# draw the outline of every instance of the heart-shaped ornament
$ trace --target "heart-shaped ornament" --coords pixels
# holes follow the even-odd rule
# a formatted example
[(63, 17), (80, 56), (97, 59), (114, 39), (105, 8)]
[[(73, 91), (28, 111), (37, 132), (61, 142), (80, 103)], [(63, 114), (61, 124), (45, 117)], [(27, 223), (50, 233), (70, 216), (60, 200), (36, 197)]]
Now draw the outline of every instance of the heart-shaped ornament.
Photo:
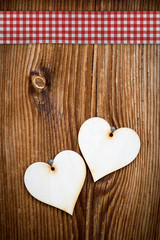
[(72, 215), (73, 213), (74, 207), (85, 180), (86, 172), (86, 167), (84, 161), (81, 156), (77, 152), (66, 150), (59, 153), (55, 158), (52, 167), (48, 164), (43, 162), (37, 162), (30, 165), (27, 169), (25, 173), (24, 178), (25, 185), (30, 194), (34, 197), (40, 201), (60, 209)]
[(139, 153), (140, 147), (140, 141), (139, 137), (136, 132), (129, 128), (122, 128), (118, 129), (113, 132), (111, 131), (111, 127), (107, 121), (103, 119), (98, 117), (94, 117), (89, 119), (83, 123), (79, 131), (78, 138), (80, 148), (83, 155), (88, 165), (93, 177), (94, 181), (95, 182), (104, 176), (121, 168), (127, 165), (133, 161)]

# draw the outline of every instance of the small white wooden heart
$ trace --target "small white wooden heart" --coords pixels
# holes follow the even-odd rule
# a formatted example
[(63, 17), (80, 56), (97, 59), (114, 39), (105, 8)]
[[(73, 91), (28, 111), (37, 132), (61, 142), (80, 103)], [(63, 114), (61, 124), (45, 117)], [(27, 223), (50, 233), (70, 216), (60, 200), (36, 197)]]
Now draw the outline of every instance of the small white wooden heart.
[(89, 119), (83, 123), (80, 129), (78, 136), (79, 145), (82, 153), (89, 167), (93, 177), (94, 181), (95, 182), (104, 176), (127, 165), (133, 161), (139, 153), (140, 147), (140, 141), (139, 137), (136, 132), (129, 128), (120, 128), (113, 132), (113, 137), (110, 136), (111, 132), (111, 128), (108, 122), (103, 119), (98, 117), (94, 117)]
[(53, 172), (49, 164), (42, 162), (37, 162), (30, 165), (27, 169), (25, 173), (24, 178), (25, 185), (30, 194), (38, 200), (55, 207), (60, 209), (72, 215), (73, 213), (74, 207), (85, 180), (86, 172), (86, 167), (84, 161), (81, 156), (77, 152), (66, 150), (61, 152), (55, 157), (53, 166), (55, 170)]

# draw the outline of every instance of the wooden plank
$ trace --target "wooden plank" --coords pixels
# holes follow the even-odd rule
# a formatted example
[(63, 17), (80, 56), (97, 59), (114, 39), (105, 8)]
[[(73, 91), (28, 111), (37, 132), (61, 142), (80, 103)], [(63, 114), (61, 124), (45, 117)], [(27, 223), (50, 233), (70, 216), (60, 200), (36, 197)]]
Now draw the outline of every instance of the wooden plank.
[[(159, 152), (159, 121), (160, 103), (159, 99), (160, 53), (160, 45), (82, 45), (39, 44), (35, 45), (0, 45), (0, 86), (1, 109), (0, 113), (1, 133), (0, 216), (0, 239), (14, 240), (19, 239), (27, 240), (44, 239), (112, 239), (146, 239), (160, 239), (160, 216), (159, 212), (160, 190), (160, 182), (159, 173), (160, 169)], [(85, 183), (76, 205), (73, 217), (59, 210), (41, 203), (30, 196), (24, 186), (23, 177), (26, 169), (32, 162), (43, 161), (47, 162), (50, 157), (54, 157), (60, 150), (71, 149), (80, 153), (77, 138), (78, 131), (82, 123), (87, 119), (94, 116), (104, 117), (112, 125), (119, 127), (131, 127), (141, 136), (141, 150), (139, 155), (132, 164), (103, 178), (94, 184), (90, 173), (88, 169)], [(158, 1), (114, 1), (81, 1), (31, 1), (10, 0), (0, 2), (0, 10), (160, 10)], [(35, 71), (40, 72), (47, 78), (48, 87), (42, 95), (34, 92), (30, 81), (30, 73)]]

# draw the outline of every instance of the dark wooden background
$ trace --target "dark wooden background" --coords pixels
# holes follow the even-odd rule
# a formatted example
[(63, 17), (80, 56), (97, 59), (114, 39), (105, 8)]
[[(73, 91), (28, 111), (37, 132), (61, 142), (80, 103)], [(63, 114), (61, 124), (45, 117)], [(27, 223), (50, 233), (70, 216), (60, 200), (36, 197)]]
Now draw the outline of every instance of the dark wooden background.
[[(0, 170), (0, 240), (34, 240), (38, 239), (43, 240), (52, 239), (61, 240), (84, 239), (99, 240), (103, 239), (116, 240), (145, 240), (160, 239), (160, 162), (158, 157), (159, 151), (159, 122), (160, 104), (159, 91), (160, 69), (160, 45), (87, 45), (39, 44), (35, 45), (0, 45), (0, 111), (1, 147)], [(135, 161), (130, 165), (103, 178), (94, 184), (88, 168), (85, 183), (77, 202), (73, 216), (55, 208), (46, 205), (31, 197), (25, 188), (23, 179), (26, 168), (32, 163), (39, 161), (47, 162), (49, 158), (53, 157), (59, 152), (66, 149), (71, 149), (80, 153), (78, 145), (77, 136), (81, 124), (87, 119), (94, 116), (104, 117), (112, 125), (119, 127), (131, 127), (138, 133), (141, 139), (141, 151)], [(120, 1), (116, 0), (100, 1), (75, 0), (71, 1), (37, 0), (0, 0), (0, 10), (160, 10), (160, 1), (153, 0)], [(34, 93), (30, 81), (30, 74), (33, 70), (41, 73), (47, 80), (47, 88), (42, 94)]]

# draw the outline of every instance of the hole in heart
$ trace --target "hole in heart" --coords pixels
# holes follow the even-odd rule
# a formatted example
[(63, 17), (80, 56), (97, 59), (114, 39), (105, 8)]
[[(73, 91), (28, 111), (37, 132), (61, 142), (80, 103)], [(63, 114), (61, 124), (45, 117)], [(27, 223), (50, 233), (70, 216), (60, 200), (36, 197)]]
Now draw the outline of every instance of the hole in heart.
[(113, 137), (113, 133), (112, 132), (108, 135), (111, 137)]
[(54, 171), (56, 169), (53, 167), (51, 167), (51, 170)]

